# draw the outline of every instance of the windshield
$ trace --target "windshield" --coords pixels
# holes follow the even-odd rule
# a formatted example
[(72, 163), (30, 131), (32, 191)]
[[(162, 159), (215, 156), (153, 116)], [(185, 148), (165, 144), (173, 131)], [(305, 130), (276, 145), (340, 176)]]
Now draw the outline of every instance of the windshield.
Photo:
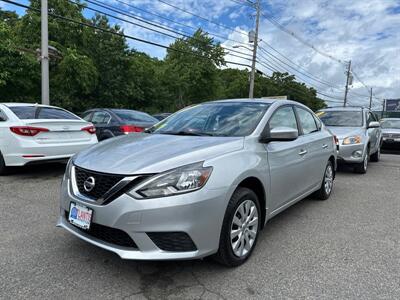
[(381, 126), (383, 129), (392, 128), (396, 129), (400, 129), (400, 120), (385, 120), (381, 122)]
[(251, 134), (258, 124), (264, 114), (270, 105), (266, 103), (259, 103), (251, 102), (247, 103), (241, 102), (214, 102), (193, 106), (180, 111), (151, 128), (149, 132), (161, 134), (194, 135), (227, 136), (237, 137)]
[(321, 120), (326, 126), (330, 126), (351, 127), (360, 127), (364, 124), (363, 123), (362, 111), (342, 111), (338, 110), (340, 111), (321, 111), (317, 113), (318, 116)]
[(129, 122), (143, 122), (154, 123), (158, 122), (158, 120), (149, 115), (145, 113), (128, 110), (113, 110), (114, 113), (120, 118), (124, 121)]

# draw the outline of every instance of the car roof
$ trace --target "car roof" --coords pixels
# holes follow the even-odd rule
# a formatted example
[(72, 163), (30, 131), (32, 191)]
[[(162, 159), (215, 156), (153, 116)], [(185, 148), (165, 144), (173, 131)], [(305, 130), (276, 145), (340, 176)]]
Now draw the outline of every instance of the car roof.
[(344, 107), (340, 106), (336, 107), (330, 107), (322, 109), (319, 110), (322, 111), (356, 111), (365, 110), (369, 110), (369, 109), (365, 107), (349, 106)]
[(61, 109), (58, 107), (47, 105), (46, 105), (35, 103), (16, 103), (10, 102), (8, 103), (0, 103), (0, 104), (4, 105), (8, 107), (15, 107), (30, 106), (43, 107), (56, 108)]
[(244, 102), (250, 103), (248, 102), (255, 103), (264, 103), (271, 104), (277, 101), (286, 101), (288, 100), (276, 99), (253, 98), (239, 98), (235, 99), (224, 99), (206, 102), (207, 103), (219, 103), (223, 102), (226, 103), (233, 102), (231, 103), (237, 102), (241, 102), (246, 103)]

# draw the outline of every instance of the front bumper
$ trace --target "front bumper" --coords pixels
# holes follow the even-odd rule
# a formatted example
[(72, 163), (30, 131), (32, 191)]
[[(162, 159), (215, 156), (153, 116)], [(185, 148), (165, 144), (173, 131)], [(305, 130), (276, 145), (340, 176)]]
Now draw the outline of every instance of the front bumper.
[[(56, 225), (65, 229), (76, 236), (94, 245), (113, 252), (125, 259), (146, 260), (168, 260), (201, 258), (213, 254), (218, 250), (220, 233), (226, 206), (226, 195), (227, 191), (223, 189), (207, 190), (206, 187), (198, 191), (182, 195), (155, 199), (138, 200), (124, 194), (106, 205), (101, 205), (80, 199), (71, 193), (70, 180), (63, 180), (61, 191), (60, 217)], [(94, 237), (69, 223), (65, 212), (69, 210), (71, 201), (93, 209), (93, 223), (124, 231), (134, 242), (137, 248), (130, 248), (116, 245)], [(154, 233), (169, 233), (176, 232), (187, 234), (195, 245), (196, 251), (162, 251), (148, 235)]]
[(339, 163), (348, 163), (350, 164), (355, 163), (359, 163), (363, 162), (363, 160), (365, 153), (366, 149), (365, 144), (361, 144), (345, 145), (342, 144), (342, 141), (340, 141), (340, 144), (337, 158)]

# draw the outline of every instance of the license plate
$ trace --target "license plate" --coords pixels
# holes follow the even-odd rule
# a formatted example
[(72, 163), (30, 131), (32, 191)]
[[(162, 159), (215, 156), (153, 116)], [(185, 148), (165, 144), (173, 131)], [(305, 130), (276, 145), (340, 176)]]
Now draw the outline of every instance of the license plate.
[(70, 207), (68, 221), (72, 224), (83, 229), (88, 230), (90, 227), (91, 222), (93, 213), (93, 210), (85, 206), (81, 205), (71, 202)]
[(391, 143), (395, 142), (394, 141), (394, 139), (387, 139), (384, 141)]

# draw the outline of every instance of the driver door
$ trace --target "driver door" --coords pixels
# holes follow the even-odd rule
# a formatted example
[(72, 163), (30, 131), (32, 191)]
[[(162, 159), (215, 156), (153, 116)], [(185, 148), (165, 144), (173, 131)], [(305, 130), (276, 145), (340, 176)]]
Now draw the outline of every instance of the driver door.
[[(303, 139), (297, 139), (293, 141), (277, 142), (271, 142), (265, 145), (268, 157), (270, 171), (271, 201), (271, 209), (272, 213), (287, 203), (301, 195), (304, 190), (304, 186), (303, 177), (307, 176), (305, 168), (305, 154), (307, 153), (306, 146)], [(287, 127), (299, 130), (293, 105), (287, 105), (277, 109), (271, 117), (267, 125), (270, 130), (277, 127)]]

